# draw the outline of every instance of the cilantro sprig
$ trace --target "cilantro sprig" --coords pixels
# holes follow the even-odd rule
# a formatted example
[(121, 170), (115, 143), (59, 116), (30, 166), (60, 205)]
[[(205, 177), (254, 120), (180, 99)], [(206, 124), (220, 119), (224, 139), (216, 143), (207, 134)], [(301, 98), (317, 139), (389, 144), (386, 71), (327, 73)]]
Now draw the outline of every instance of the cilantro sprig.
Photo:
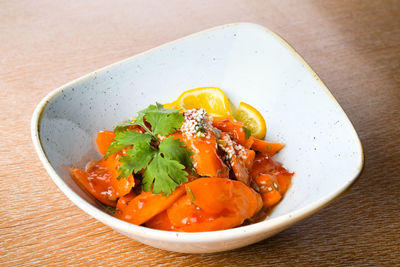
[[(164, 138), (160, 140), (159, 136), (165, 136), (176, 132), (181, 126), (184, 120), (184, 116), (178, 110), (172, 109), (164, 109), (161, 104), (157, 103), (155, 105), (151, 105), (145, 109), (138, 112), (138, 115), (135, 121), (130, 122), (117, 125), (114, 129), (116, 135), (115, 139), (108, 148), (105, 158), (123, 149), (128, 148), (120, 160), (122, 164), (119, 168), (120, 175), (119, 178), (125, 178), (134, 172), (136, 173), (143, 171), (142, 177), (143, 191), (151, 191), (157, 194), (169, 195), (179, 184), (187, 181), (188, 173), (184, 170), (187, 168), (192, 168), (192, 150), (185, 148), (185, 143), (170, 136)], [(139, 124), (145, 131), (144, 133), (139, 133), (135, 131), (127, 131), (128, 127)]]

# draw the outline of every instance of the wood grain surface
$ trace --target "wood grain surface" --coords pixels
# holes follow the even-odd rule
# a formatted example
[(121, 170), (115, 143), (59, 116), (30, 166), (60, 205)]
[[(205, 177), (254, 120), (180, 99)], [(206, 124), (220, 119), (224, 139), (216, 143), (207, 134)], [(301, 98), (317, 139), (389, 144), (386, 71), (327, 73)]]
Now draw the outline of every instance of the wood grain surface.
[[(324, 265), (389, 266), (400, 265), (400, 4), (400, 0), (364, 1), (305, 1), (290, 0), (280, 1), (214, 0), (190, 1), (105, 1), (69, 1), (65, 0), (11, 1), (0, 0), (0, 198), (0, 265), (123, 265), (147, 265), (201, 266)], [(365, 154), (365, 168), (356, 183), (340, 198), (328, 207), (291, 228), (271, 238), (250, 246), (232, 251), (207, 255), (188, 255), (164, 251), (147, 246), (129, 239), (90, 217), (70, 202), (50, 179), (35, 153), (30, 136), (30, 120), (33, 110), (40, 100), (54, 88), (94, 70), (164, 43), (204, 29), (231, 22), (252, 22), (264, 25), (282, 36), (300, 52), (330, 89), (353, 123), (363, 143)]]

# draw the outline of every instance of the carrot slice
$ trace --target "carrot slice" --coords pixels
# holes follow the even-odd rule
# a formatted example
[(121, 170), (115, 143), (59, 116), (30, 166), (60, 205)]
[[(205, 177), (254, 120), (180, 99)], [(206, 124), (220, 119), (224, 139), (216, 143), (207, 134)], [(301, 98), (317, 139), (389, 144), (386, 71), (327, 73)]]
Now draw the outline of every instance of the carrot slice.
[(267, 174), (260, 174), (254, 181), (256, 182), (260, 189), (261, 195), (263, 202), (265, 208), (271, 207), (275, 205), (281, 200), (282, 196), (277, 182), (275, 177)]
[(194, 155), (192, 155), (193, 160), (193, 164), (195, 168), (197, 173), (201, 176), (216, 177), (223, 177), (227, 178), (229, 175), (229, 170), (228, 168), (218, 155), (217, 150), (217, 146), (215, 138), (214, 133), (210, 133), (211, 138), (197, 137), (191, 137), (189, 138), (185, 136), (183, 138), (186, 143), (188, 148), (192, 149)]
[(158, 214), (170, 207), (177, 199), (185, 193), (185, 188), (182, 186), (175, 189), (168, 197), (158, 194), (154, 194), (151, 192), (143, 192), (130, 201), (128, 205), (124, 209), (116, 211), (116, 217), (120, 219), (137, 225), (141, 225)]
[(71, 168), (70, 170), (72, 175), (77, 182), (81, 186), (88, 191), (91, 195), (104, 204), (114, 207), (116, 206), (116, 199), (110, 196), (112, 195), (108, 194), (107, 193), (108, 183), (104, 183), (103, 180), (97, 179), (92, 179), (91, 175), (88, 173), (84, 171), (79, 169)]
[(238, 214), (244, 219), (252, 217), (262, 206), (260, 195), (251, 188), (240, 182), (233, 180), (221, 178), (199, 178), (189, 183), (185, 184), (186, 189), (190, 188), (194, 198), (193, 203), (209, 214), (233, 213)]
[(244, 154), (242, 158), (241, 156), (241, 159), (245, 164), (248, 170), (251, 170), (254, 162), (255, 156), (256, 155), (254, 150), (249, 149), (245, 149), (245, 153)]
[(210, 214), (201, 209), (194, 205), (189, 195), (183, 196), (168, 209), (167, 212), (168, 217), (172, 225), (171, 229), (174, 231), (192, 232), (196, 232), (213, 231), (227, 229), (240, 225), (243, 221), (242, 217), (234, 214), (230, 215), (216, 215)]
[(185, 225), (195, 223), (199, 223), (213, 218), (214, 217), (210, 214), (205, 213), (199, 209), (196, 209), (196, 206), (193, 204), (191, 196), (189, 194), (185, 194), (178, 199), (171, 207), (167, 209), (167, 213), (171, 223), (174, 227), (176, 229)]
[(263, 200), (264, 206), (265, 207), (271, 207), (275, 205), (281, 200), (282, 196), (278, 191), (272, 191), (270, 192), (266, 192), (261, 194)]
[[(274, 175), (266, 174), (261, 174), (259, 175), (253, 179), (258, 186), (260, 190), (264, 205), (264, 207), (270, 207), (275, 204), (279, 201), (281, 197), (279, 191), (279, 187), (277, 183), (276, 178)], [(278, 196), (275, 192), (279, 193), (279, 198)]]
[(222, 177), (227, 178), (229, 175), (229, 169), (217, 154), (215, 137), (213, 133), (210, 133), (211, 138), (193, 137), (188, 138), (179, 132), (173, 134), (173, 139), (179, 139), (186, 143), (186, 147), (191, 149), (195, 153), (192, 156), (193, 160), (193, 164), (195, 168), (197, 173), (202, 176)]
[(285, 194), (287, 191), (291, 183), (291, 179), (293, 175), (294, 174), (278, 174), (276, 178), (279, 186), (279, 191), (281, 194)]
[(102, 159), (97, 162), (86, 172), (82, 170), (71, 168), (71, 174), (78, 182), (82, 186), (97, 199), (106, 205), (115, 206), (117, 198), (125, 195), (129, 193), (135, 184), (133, 176), (132, 174), (125, 178), (118, 179), (119, 175), (118, 168), (120, 155), (114, 154), (106, 159)]
[(250, 218), (262, 208), (262, 201), (260, 195), (252, 189), (240, 182), (228, 179), (220, 178), (199, 178), (189, 183), (185, 184), (187, 194), (178, 199), (167, 211), (168, 217), (172, 225), (173, 231), (197, 232), (220, 230), (231, 228), (242, 224), (244, 220)]
[(134, 187), (135, 183), (133, 175), (129, 175), (128, 177), (118, 179), (119, 175), (118, 168), (121, 164), (118, 159), (122, 158), (120, 154), (113, 154), (106, 159), (100, 160), (101, 164), (106, 168), (108, 169), (110, 174), (111, 174), (110, 180), (110, 184), (115, 191), (115, 193), (116, 197), (120, 197), (125, 195), (129, 193), (133, 187)]
[(213, 231), (229, 229), (233, 228), (242, 224), (243, 220), (238, 216), (221, 216), (214, 219), (200, 223), (196, 223), (185, 225), (175, 229), (175, 231), (190, 232), (198, 232)]
[(244, 129), (243, 130), (244, 125), (243, 123), (235, 120), (227, 119), (223, 119), (225, 120), (217, 120), (213, 121), (213, 126), (221, 130), (222, 131), (227, 132), (231, 134), (234, 141), (238, 143), (247, 148), (250, 148), (253, 142), (252, 138), (246, 138), (246, 135)]
[(111, 142), (113, 142), (115, 138), (115, 134), (111, 131), (101, 131), (97, 133), (96, 142), (98, 149), (101, 154), (105, 155), (109, 146), (110, 146)]
[(272, 156), (274, 155), (281, 150), (284, 146), (283, 144), (279, 143), (275, 143), (269, 142), (252, 137), (250, 138), (253, 139), (253, 143), (251, 146), (251, 148), (257, 151), (261, 152), (266, 153), (270, 156)]
[(134, 192), (130, 192), (130, 193), (124, 196), (119, 198), (117, 203), (116, 208), (117, 210), (121, 210), (125, 209), (128, 205), (130, 201), (136, 197), (136, 194)]
[(174, 229), (173, 225), (172, 225), (167, 213), (167, 211), (165, 210), (146, 222), (146, 227), (152, 228), (154, 229), (170, 231)]
[(271, 157), (266, 153), (257, 153), (255, 157), (253, 164), (253, 166), (250, 173), (253, 178), (257, 177), (260, 173), (272, 173), (274, 174), (278, 172), (277, 170), (281, 165), (277, 162), (273, 161)]
[(283, 195), (288, 189), (290, 185), (291, 179), (294, 173), (288, 173), (286, 169), (284, 168), (278, 163), (274, 161), (265, 153), (261, 153), (256, 155), (251, 173), (252, 178), (258, 186), (260, 190), (264, 205), (264, 207), (270, 207), (278, 203), (281, 199)]

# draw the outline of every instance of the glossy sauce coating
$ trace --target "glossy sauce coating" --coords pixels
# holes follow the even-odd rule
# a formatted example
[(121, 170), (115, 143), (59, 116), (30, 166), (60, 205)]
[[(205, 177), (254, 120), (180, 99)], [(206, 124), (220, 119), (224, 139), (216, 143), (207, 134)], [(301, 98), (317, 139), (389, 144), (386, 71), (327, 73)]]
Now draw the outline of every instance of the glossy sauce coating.
[[(227, 119), (213, 122), (213, 127), (209, 127), (201, 134), (194, 134), (187, 131), (178, 131), (172, 134), (174, 138), (185, 142), (186, 146), (193, 151), (193, 165), (197, 176), (189, 175), (188, 182), (178, 187), (168, 196), (142, 191), (134, 185), (140, 184), (140, 180), (135, 181), (134, 176), (130, 175), (127, 179), (118, 179), (119, 160), (125, 152), (121, 151), (92, 164), (87, 171), (72, 168), (71, 173), (81, 186), (102, 203), (116, 208), (115, 217), (137, 225), (144, 225), (151, 228), (172, 231), (196, 232), (222, 230), (262, 220), (268, 213), (282, 198), (289, 187), (293, 175), (271, 158), (276, 153), (283, 148), (282, 144), (269, 142), (251, 137), (246, 138), (242, 123)], [(102, 154), (106, 153), (108, 147), (115, 138), (115, 134), (110, 131), (103, 131), (98, 133), (96, 141), (99, 150)], [(131, 127), (127, 129), (142, 132), (139, 127)]]

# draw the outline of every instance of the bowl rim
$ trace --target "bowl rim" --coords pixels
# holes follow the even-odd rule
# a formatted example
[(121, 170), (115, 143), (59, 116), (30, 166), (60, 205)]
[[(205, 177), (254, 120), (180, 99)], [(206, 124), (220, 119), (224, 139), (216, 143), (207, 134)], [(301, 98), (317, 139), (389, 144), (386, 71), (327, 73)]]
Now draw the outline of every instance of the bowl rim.
[[(36, 151), (40, 159), (46, 170), (54, 182), (63, 193), (76, 205), (91, 216), (99, 220), (105, 224), (126, 233), (131, 233), (142, 238), (164, 241), (172, 241), (178, 243), (207, 243), (219, 241), (227, 241), (250, 236), (258, 235), (265, 232), (274, 231), (278, 232), (322, 209), (341, 196), (355, 182), (362, 172), (364, 165), (364, 154), (362, 144), (352, 123), (342, 108), (327, 87), (318, 76), (315, 72), (293, 47), (286, 42), (282, 37), (265, 27), (257, 24), (245, 22), (226, 24), (201, 31), (172, 41), (106, 66), (89, 73), (71, 81), (55, 89), (46, 95), (39, 103), (34, 110), (31, 121), (31, 136)], [(326, 95), (330, 97), (337, 106), (337, 110), (345, 115), (349, 122), (356, 138), (361, 159), (360, 163), (352, 177), (344, 184), (329, 194), (300, 208), (286, 214), (257, 223), (230, 229), (217, 231), (189, 233), (187, 232), (173, 232), (153, 229), (132, 224), (118, 219), (90, 204), (71, 189), (56, 172), (51, 165), (42, 146), (40, 138), (40, 124), (42, 114), (47, 104), (57, 95), (63, 92), (65, 88), (78, 82), (83, 81), (92, 77), (98, 72), (102, 72), (115, 66), (170, 45), (203, 34), (237, 26), (246, 26), (265, 31), (273, 36), (283, 44), (321, 85), (324, 88)]]

